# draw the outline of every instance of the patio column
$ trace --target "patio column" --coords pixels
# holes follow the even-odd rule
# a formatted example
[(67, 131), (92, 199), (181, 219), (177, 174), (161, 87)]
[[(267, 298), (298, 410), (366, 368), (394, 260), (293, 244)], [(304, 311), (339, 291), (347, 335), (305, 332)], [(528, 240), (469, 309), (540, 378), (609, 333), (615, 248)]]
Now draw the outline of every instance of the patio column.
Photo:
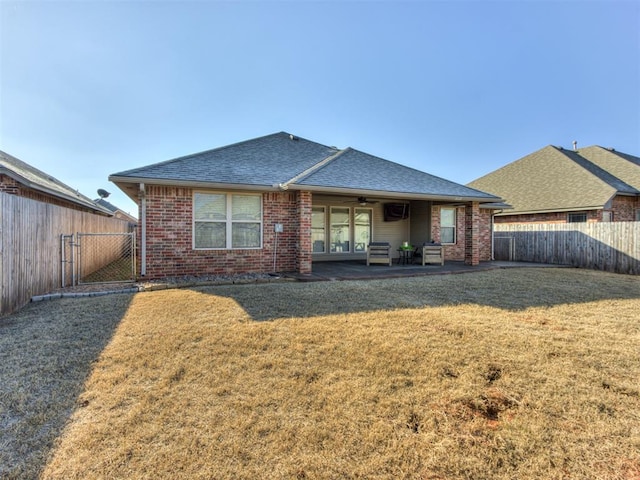
[(480, 264), (480, 211), (478, 202), (473, 202), (470, 204), (465, 206), (465, 264), (474, 266)]
[(297, 238), (298, 247), (296, 263), (298, 273), (303, 274), (310, 274), (312, 271), (312, 240), (311, 227), (312, 205), (312, 196), (311, 192), (303, 191), (299, 191), (297, 194), (298, 240)]

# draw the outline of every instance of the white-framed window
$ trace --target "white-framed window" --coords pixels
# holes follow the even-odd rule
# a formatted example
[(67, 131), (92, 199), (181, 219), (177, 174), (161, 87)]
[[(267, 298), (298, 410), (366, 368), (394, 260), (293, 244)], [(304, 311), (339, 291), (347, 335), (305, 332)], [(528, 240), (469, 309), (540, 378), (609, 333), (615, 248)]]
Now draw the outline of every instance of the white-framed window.
[(262, 196), (258, 194), (244, 194), (195, 192), (193, 198), (193, 249), (247, 249), (260, 248), (262, 244)]
[(440, 212), (440, 241), (444, 244), (456, 244), (456, 207), (441, 207)]
[(323, 206), (314, 206), (312, 209), (312, 224), (311, 228), (312, 232), (312, 253), (326, 253), (326, 208)]
[(354, 208), (354, 252), (366, 252), (372, 236), (372, 210), (368, 208)]
[(330, 207), (330, 252), (333, 253), (350, 252), (350, 243), (351, 227), (350, 208), (346, 207)]
[(568, 213), (568, 217), (567, 219), (568, 223), (583, 223), (587, 222), (587, 213), (585, 212), (577, 212), (575, 213)]

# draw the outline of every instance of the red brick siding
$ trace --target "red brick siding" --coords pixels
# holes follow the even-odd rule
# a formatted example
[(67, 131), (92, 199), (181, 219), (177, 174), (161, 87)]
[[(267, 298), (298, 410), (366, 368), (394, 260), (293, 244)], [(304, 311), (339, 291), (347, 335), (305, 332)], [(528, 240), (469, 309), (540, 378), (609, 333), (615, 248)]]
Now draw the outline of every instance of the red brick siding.
[[(491, 213), (487, 210), (480, 210), (475, 221), (477, 225), (477, 254), (479, 261), (486, 261), (491, 260)], [(465, 223), (465, 207), (458, 207), (456, 210), (456, 243), (452, 245), (444, 245), (445, 260), (464, 261), (466, 252), (465, 246), (467, 233)], [(432, 237), (436, 242), (440, 242), (440, 206), (436, 205), (432, 207)]]
[(298, 247), (297, 270), (300, 273), (311, 273), (312, 269), (312, 245), (311, 222), (312, 200), (312, 194), (309, 192), (298, 192), (297, 199), (297, 217), (299, 221), (298, 228)]
[(612, 202), (613, 221), (636, 221), (636, 212), (640, 207), (640, 197), (615, 196)]
[[(548, 213), (526, 214), (499, 216), (495, 216), (495, 223), (567, 223), (568, 219), (568, 212), (546, 212)], [(587, 222), (595, 222), (600, 221), (601, 217), (598, 210), (590, 210), (588, 211), (582, 211), (578, 213), (587, 213)]]
[[(233, 274), (251, 272), (293, 271), (305, 269), (304, 255), (298, 253), (301, 249), (301, 231), (298, 220), (298, 211), (308, 203), (308, 221), (310, 230), (310, 193), (307, 200), (298, 198), (306, 198), (304, 193), (290, 192), (271, 192), (262, 194), (263, 202), (263, 247), (258, 249), (210, 250), (193, 250), (192, 224), (193, 190), (189, 188), (183, 188), (148, 185), (146, 191), (146, 278), (159, 278), (171, 276)], [(276, 265), (274, 270), (274, 250), (276, 238), (273, 226), (277, 223), (283, 224), (283, 233), (278, 233), (277, 246)], [(311, 256), (309, 243), (307, 255)]]
[(465, 263), (469, 265), (478, 265), (480, 261), (480, 238), (479, 234), (480, 226), (480, 219), (479, 204), (475, 202), (465, 207)]
[[(613, 213), (613, 221), (635, 221), (635, 210), (640, 208), (640, 197), (616, 196), (612, 200), (610, 209), (589, 210), (578, 212), (587, 214), (587, 222), (603, 222), (603, 213), (606, 211)], [(549, 213), (525, 214), (499, 216), (495, 218), (495, 223), (568, 223), (568, 212), (547, 212)]]

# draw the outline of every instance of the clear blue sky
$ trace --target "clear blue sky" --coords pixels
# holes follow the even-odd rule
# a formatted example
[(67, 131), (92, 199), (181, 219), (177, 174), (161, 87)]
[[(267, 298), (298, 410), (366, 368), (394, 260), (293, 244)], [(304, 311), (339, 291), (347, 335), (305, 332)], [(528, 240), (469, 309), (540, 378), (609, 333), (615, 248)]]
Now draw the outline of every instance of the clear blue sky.
[(0, 148), (94, 198), (99, 187), (112, 191), (111, 202), (137, 215), (134, 204), (106, 178), (112, 173), (284, 130), (327, 145), (354, 148), (464, 184), (549, 144), (571, 147), (573, 139), (583, 146), (597, 144), (640, 156), (640, 2), (636, 1), (464, 1), (358, 2), (74, 1), (0, 1)]

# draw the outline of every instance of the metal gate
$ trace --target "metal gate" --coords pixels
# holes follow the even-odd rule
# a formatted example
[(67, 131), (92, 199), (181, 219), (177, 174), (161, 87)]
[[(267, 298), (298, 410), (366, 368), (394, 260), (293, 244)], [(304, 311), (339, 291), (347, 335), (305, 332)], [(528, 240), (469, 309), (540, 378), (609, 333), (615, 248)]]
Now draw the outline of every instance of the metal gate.
[(78, 233), (74, 235), (61, 235), (62, 281), (62, 287), (94, 283), (111, 283), (130, 282), (135, 280), (135, 233), (126, 233)]

